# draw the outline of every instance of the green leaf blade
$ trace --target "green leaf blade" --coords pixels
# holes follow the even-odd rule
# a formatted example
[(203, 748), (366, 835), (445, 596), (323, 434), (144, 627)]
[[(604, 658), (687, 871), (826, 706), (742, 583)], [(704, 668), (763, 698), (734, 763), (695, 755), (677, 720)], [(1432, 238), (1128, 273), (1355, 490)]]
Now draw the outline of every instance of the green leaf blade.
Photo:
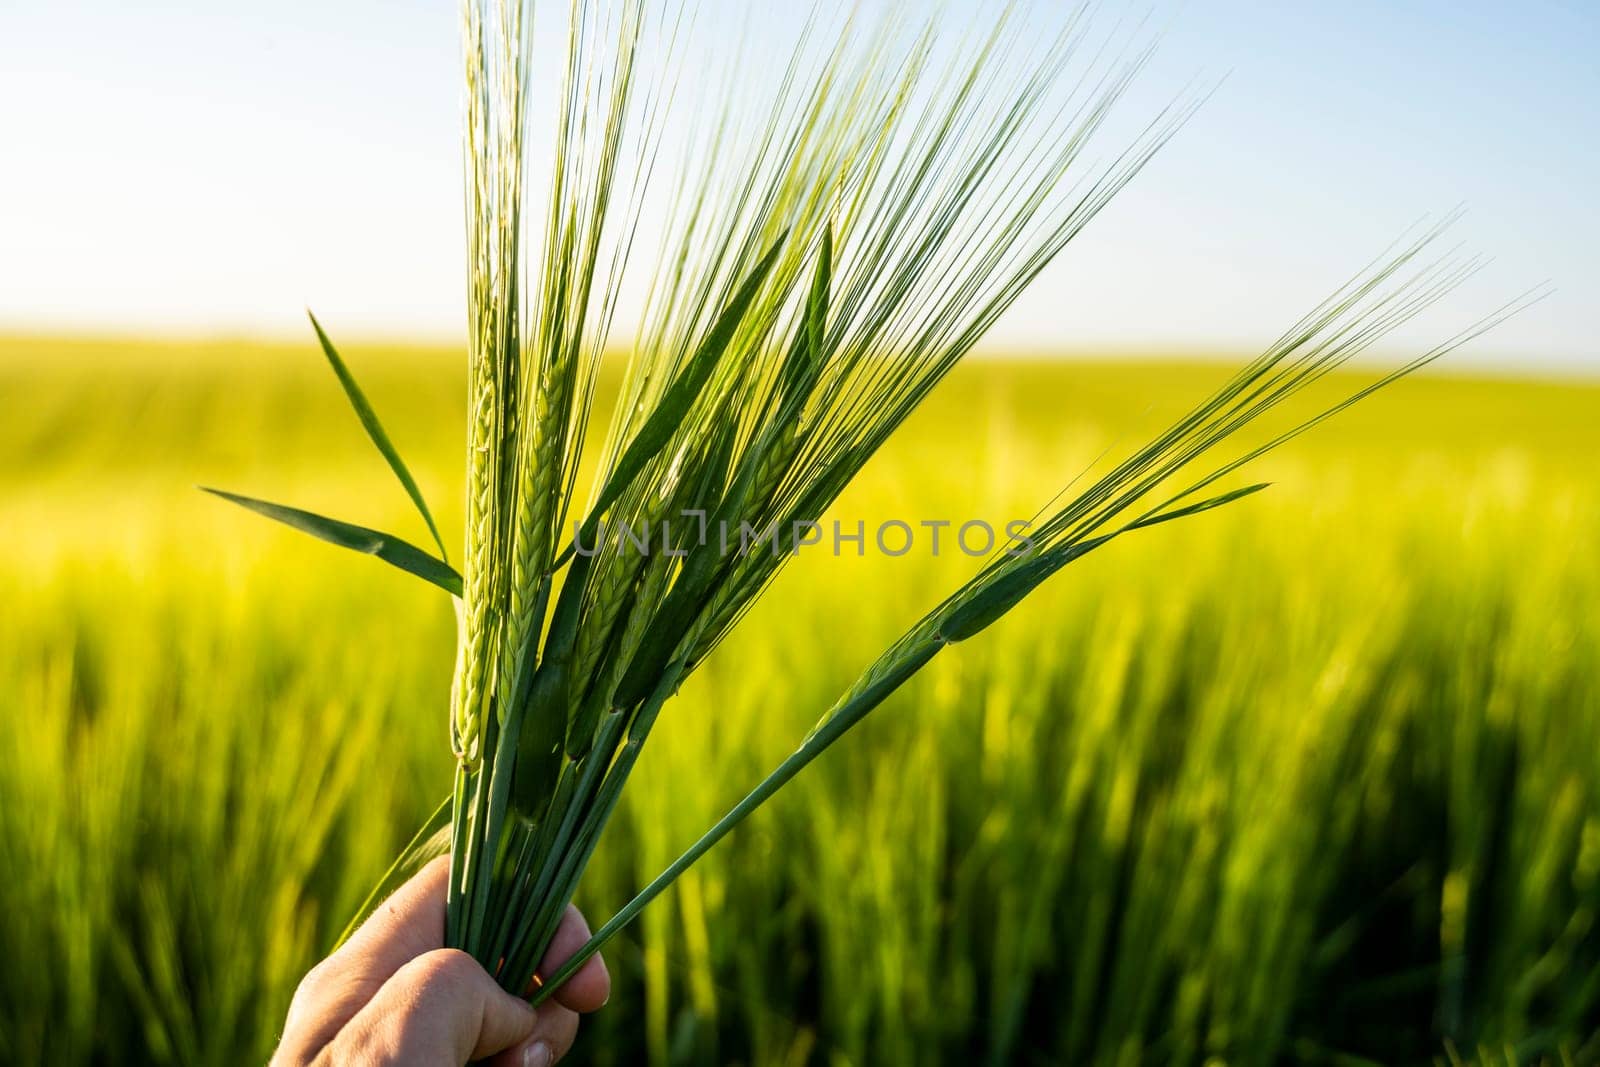
[(356, 413), (369, 438), (384, 458), (422, 517), (444, 561), (448, 562), (448, 552), (435, 521), (417, 483), (395, 447), (362, 389), (313, 313), (307, 311), (308, 316), (315, 331), (324, 354), (340, 383), (351, 406)]
[(459, 598), (462, 594), (462, 578), (449, 565), (408, 542), (383, 532), (333, 519), (307, 511), (213, 488), (201, 486), (204, 491), (329, 543), (375, 557), (434, 585)]

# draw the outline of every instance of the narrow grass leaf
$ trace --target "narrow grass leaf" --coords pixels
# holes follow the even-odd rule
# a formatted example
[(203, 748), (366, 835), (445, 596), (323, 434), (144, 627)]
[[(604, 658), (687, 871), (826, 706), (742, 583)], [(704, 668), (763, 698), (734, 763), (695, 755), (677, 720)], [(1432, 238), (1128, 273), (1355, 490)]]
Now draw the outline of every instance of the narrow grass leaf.
[(541, 811), (553, 791), (568, 726), (569, 669), (576, 640), (581, 601), (593, 556), (579, 556), (568, 574), (553, 615), (542, 661), (533, 675), (525, 704), (519, 701), (510, 712), (523, 717), (514, 773), (512, 803), (519, 811), (530, 817)]
[(370, 439), (383, 456), (421, 515), (440, 552), (441, 559), (448, 561), (449, 555), (434, 519), (414, 478), (400, 456), (367, 398), (313, 313), (307, 313), (325, 355)]
[(428, 581), (456, 597), (462, 594), (461, 576), (447, 564), (408, 542), (388, 534), (298, 509), (209, 487), (201, 486), (204, 491), (332, 544), (376, 557), (406, 572)]

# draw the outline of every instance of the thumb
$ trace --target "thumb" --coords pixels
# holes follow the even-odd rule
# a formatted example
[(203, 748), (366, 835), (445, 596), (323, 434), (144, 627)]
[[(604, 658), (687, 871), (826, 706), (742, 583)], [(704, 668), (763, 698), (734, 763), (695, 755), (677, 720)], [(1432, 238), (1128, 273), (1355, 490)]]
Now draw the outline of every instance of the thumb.
[(537, 1014), (526, 1002), (503, 991), (469, 954), (453, 949), (438, 949), (416, 957), (397, 970), (333, 1041), (328, 1050), (331, 1062), (451, 1063), (461, 1065), (517, 1045), (532, 1033)]

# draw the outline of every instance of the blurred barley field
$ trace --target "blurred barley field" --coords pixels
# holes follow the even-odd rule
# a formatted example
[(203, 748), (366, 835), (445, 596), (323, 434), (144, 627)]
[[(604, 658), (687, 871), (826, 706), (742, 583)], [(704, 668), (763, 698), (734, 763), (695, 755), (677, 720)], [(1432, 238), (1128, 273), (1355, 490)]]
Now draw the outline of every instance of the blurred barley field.
[[(1141, 534), (1087, 558), (990, 633), (940, 660), (688, 874), (608, 954), (618, 991), (582, 1034), (575, 1061), (608, 1064), (1225, 1064), (1600, 1064), (1600, 386), (1449, 377), (1448, 371), (1402, 383), (1255, 467), (1273, 489), (1223, 511)], [(418, 539), (424, 534), (310, 344), (152, 343), (0, 338), (0, 865), (0, 1062), (248, 1063), (268, 1055), (294, 985), (449, 783), (445, 718), (455, 623), (439, 593), (374, 562), (306, 540), (195, 492), (201, 482), (299, 505)], [(603, 919), (781, 759), (873, 654), (976, 565), (956, 552), (889, 557), (803, 555), (667, 711), (579, 895), (590, 917)], [(944, 384), (834, 510), (841, 520), (1024, 518), (1105, 451), (1133, 448), (1224, 376), (1226, 364), (1020, 359), (971, 362)], [(463, 399), (457, 352), (350, 344), (344, 349), (454, 541), (459, 541)]]

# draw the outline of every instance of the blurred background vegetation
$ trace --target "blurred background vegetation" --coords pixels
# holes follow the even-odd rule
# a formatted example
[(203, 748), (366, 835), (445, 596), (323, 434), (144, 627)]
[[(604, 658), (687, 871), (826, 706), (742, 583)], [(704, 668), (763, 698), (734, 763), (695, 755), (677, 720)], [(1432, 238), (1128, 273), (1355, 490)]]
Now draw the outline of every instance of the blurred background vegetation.
[[(1273, 490), (1222, 512), (1151, 532), (1089, 557), (984, 638), (939, 661), (689, 874), (607, 955), (618, 984), (611, 1006), (587, 1023), (575, 1059), (602, 1064), (1600, 1063), (1600, 631), (1600, 386), (1434, 375), (1402, 383), (1256, 468)], [(0, 338), (0, 868), (0, 1061), (26, 1063), (262, 1061), (270, 1050), (294, 985), (450, 781), (445, 713), (455, 626), (443, 596), (378, 564), (310, 542), (193, 491), (203, 481), (423, 538), (312, 346)], [(579, 903), (602, 919), (778, 761), (873, 654), (974, 565), (947, 547), (942, 556), (802, 556), (668, 711), (583, 887)], [(1223, 377), (1224, 362), (975, 360), (949, 380), (834, 510), (840, 520), (1023, 518), (1107, 449), (1131, 448)], [(454, 540), (459, 540), (463, 385), (457, 352), (348, 345), (345, 351)]]

